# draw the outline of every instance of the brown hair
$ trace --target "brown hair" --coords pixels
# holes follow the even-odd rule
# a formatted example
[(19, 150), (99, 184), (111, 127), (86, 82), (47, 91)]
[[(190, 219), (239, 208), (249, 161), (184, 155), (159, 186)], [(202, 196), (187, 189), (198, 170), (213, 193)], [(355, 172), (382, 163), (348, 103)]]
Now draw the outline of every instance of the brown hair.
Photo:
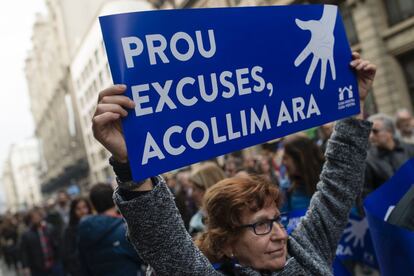
[(206, 215), (206, 232), (202, 234), (196, 243), (205, 256), (212, 262), (224, 261), (225, 259), (229, 258), (224, 251), (226, 247), (237, 241), (240, 231), (242, 214), (247, 211), (256, 212), (274, 202), (279, 206), (280, 202), (280, 196), (278, 187), (259, 176), (254, 176), (250, 177), (235, 177), (222, 180), (207, 190), (205, 195), (203, 204)]
[(189, 179), (193, 182), (193, 184), (205, 191), (207, 189), (225, 178), (225, 175), (222, 169), (212, 162), (207, 162), (203, 164), (202, 164), (192, 172)]
[(296, 135), (288, 138), (284, 145), (285, 154), (289, 155), (292, 158), (296, 168), (296, 175), (288, 175), (293, 184), (293, 189), (300, 188), (296, 185), (302, 185), (308, 195), (311, 196), (315, 192), (317, 183), (318, 183), (323, 164), (325, 160), (322, 150), (315, 144), (315, 142), (308, 138), (303, 136)]

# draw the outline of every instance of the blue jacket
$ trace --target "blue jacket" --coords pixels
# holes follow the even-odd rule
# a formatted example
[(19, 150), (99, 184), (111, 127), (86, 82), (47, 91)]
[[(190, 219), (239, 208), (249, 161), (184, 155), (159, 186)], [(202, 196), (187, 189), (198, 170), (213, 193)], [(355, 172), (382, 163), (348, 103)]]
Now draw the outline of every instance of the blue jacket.
[(126, 226), (123, 220), (120, 218), (103, 215), (94, 215), (86, 218), (81, 221), (79, 225), (79, 241), (78, 245), (80, 258), (82, 269), (84, 275), (115, 276), (134, 276), (141, 275), (141, 269), (142, 261), (130, 243), (126, 240)]

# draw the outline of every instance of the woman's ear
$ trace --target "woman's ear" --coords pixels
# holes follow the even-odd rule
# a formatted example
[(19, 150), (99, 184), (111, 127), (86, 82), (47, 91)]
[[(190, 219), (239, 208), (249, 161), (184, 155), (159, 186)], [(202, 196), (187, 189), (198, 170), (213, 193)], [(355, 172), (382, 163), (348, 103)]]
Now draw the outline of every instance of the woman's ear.
[(234, 250), (233, 246), (229, 243), (227, 243), (223, 248), (223, 252), (226, 257), (229, 258), (233, 258), (234, 256)]

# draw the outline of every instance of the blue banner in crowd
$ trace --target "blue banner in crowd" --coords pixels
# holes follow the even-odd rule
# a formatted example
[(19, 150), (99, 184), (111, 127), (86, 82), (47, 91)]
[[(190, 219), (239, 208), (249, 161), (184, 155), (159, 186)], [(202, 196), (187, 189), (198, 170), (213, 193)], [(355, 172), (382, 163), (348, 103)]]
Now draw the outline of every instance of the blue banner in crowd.
[(359, 104), (356, 78), (349, 65), (351, 53), (341, 18), (336, 6), (325, 5), (287, 6), (170, 10), (139, 12), (100, 17), (100, 21), (114, 83), (127, 84), (127, 94), (137, 105), (122, 122), (134, 180), (139, 180), (177, 168), (237, 150), (358, 113)]
[(336, 252), (336, 256), (339, 261), (344, 261), (351, 260), (361, 264), (367, 265), (373, 268), (378, 269), (378, 264), (373, 245), (370, 231), (367, 218), (366, 217), (362, 218), (360, 216), (350, 213), (348, 224), (344, 231), (339, 244)]
[(381, 271), (381, 275), (387, 276), (396, 275), (414, 275), (414, 232), (391, 224), (386, 221), (393, 209), (401, 199), (414, 184), (414, 159), (411, 159), (400, 168), (391, 179), (367, 197), (364, 204), (375, 249), (379, 265)]
[[(368, 222), (366, 218), (362, 218), (354, 214), (350, 214), (348, 225), (345, 229), (342, 237), (336, 251), (336, 258), (333, 265), (335, 276), (348, 275), (352, 275), (343, 265), (343, 261), (351, 260), (361, 264), (367, 265), (374, 268), (378, 268), (377, 260), (371, 238)], [(289, 235), (293, 232), (302, 218), (306, 213), (307, 209), (299, 209), (301, 210), (296, 210), (283, 214), (283, 219), (287, 221), (287, 225), (286, 229)]]

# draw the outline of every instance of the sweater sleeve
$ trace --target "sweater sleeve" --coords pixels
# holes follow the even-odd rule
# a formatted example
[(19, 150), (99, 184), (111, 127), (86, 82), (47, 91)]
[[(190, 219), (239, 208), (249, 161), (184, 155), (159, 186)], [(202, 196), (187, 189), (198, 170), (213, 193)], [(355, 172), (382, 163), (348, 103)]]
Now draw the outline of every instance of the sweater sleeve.
[(154, 189), (149, 192), (136, 194), (137, 197), (127, 200), (122, 196), (122, 190), (117, 189), (114, 194), (114, 199), (121, 213), (127, 222), (129, 239), (144, 261), (153, 267), (157, 276), (166, 275), (222, 275), (216, 272), (207, 259), (198, 249), (194, 244), (186, 229), (174, 202), (174, 199), (165, 182), (160, 176), (152, 179), (154, 183)]
[[(346, 226), (350, 210), (357, 196), (361, 193), (363, 181), (368, 142), (368, 138), (371, 126), (370, 122), (357, 120), (352, 118), (348, 118), (340, 121), (336, 124), (334, 132), (328, 143), (327, 149), (325, 155), (327, 157), (320, 176), (320, 181), (317, 185), (317, 190), (313, 196), (307, 213), (291, 236), (291, 249), (304, 253), (295, 256), (303, 256), (303, 262), (322, 262), (331, 265), (335, 256), (337, 246), (343, 231)], [(305, 263), (306, 266), (314, 266), (310, 263)]]

